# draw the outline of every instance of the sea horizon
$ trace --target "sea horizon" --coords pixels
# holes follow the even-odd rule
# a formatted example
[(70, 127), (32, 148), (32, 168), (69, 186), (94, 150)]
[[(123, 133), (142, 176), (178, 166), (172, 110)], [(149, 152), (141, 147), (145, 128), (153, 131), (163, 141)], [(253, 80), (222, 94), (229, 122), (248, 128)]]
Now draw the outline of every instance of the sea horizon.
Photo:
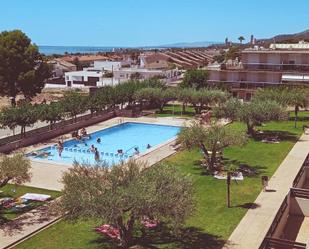
[(41, 53), (48, 55), (58, 54), (59, 55), (79, 53), (84, 54), (95, 54), (101, 52), (111, 52), (115, 50), (122, 49), (142, 49), (147, 50), (156, 49), (179, 48), (205, 47), (215, 44), (219, 44), (219, 42), (194, 42), (192, 43), (179, 43), (171, 44), (156, 46), (131, 47), (111, 46), (68, 46), (46, 45), (38, 45), (39, 51)]

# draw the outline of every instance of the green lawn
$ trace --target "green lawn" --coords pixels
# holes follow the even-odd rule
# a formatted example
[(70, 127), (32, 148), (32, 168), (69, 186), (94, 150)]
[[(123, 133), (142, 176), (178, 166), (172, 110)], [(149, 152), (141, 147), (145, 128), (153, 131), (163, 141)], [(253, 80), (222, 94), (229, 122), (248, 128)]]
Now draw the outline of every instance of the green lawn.
[(155, 117), (169, 117), (174, 116), (186, 118), (191, 118), (195, 116), (195, 112), (193, 107), (191, 106), (187, 106), (185, 111), (183, 114), (182, 109), (182, 105), (173, 105), (169, 104), (165, 106), (162, 112), (156, 111)]
[[(0, 198), (7, 197), (17, 198), (25, 194), (26, 193), (34, 193), (51, 195), (52, 199), (56, 198), (56, 197), (60, 196), (60, 192), (43, 189), (41, 189), (30, 187), (16, 185), (8, 184), (7, 185), (1, 188), (0, 189), (3, 193), (0, 193)], [(30, 202), (28, 207), (20, 212), (14, 212), (8, 209), (5, 209), (0, 207), (0, 223), (5, 222), (11, 220), (15, 218), (19, 215), (23, 213), (41, 205), (45, 203), (41, 202)]]
[[(272, 133), (278, 135), (281, 141), (279, 144), (265, 144), (258, 140), (251, 139), (245, 147), (241, 148), (229, 148), (224, 151), (224, 159), (226, 163), (231, 163), (240, 165), (244, 165), (256, 171), (256, 175), (245, 177), (245, 181), (233, 182), (231, 186), (232, 208), (226, 208), (226, 185), (225, 181), (217, 180), (211, 176), (204, 173), (197, 163), (201, 156), (198, 150), (181, 152), (167, 159), (166, 163), (177, 165), (183, 173), (192, 175), (196, 191), (197, 210), (194, 216), (188, 219), (184, 228), (181, 232), (181, 236), (177, 238), (169, 234), (164, 227), (152, 232), (143, 242), (143, 246), (138, 248), (163, 248), (167, 249), (177, 248), (181, 248), (185, 249), (194, 248), (200, 249), (205, 248), (221, 248), (224, 243), (249, 208), (255, 207), (252, 204), (261, 190), (261, 185), (260, 176), (263, 174), (270, 176), (272, 175), (288, 153), (299, 136), (302, 132), (302, 125), (309, 122), (309, 112), (301, 112), (301, 120), (295, 130), (293, 121), (275, 122), (268, 123), (258, 129), (265, 130), (264, 134)], [(73, 249), (86, 248), (90, 249), (103, 248), (117, 248), (105, 238), (95, 233), (92, 229), (100, 223), (97, 221), (80, 221), (74, 225), (64, 221), (62, 221), (47, 229), (16, 247), (20, 249), (28, 249), (45, 248), (52, 249), (60, 248)], [(239, 123), (233, 123), (234, 129), (245, 129), (244, 125)]]

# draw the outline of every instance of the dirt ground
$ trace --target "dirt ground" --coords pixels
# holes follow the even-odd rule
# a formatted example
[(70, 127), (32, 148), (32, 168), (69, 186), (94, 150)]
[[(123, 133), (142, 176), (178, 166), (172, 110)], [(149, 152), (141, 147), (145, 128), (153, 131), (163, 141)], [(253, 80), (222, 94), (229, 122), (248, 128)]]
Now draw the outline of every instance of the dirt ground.
[[(54, 91), (48, 90), (43, 90), (42, 93), (38, 94), (32, 99), (32, 103), (35, 104), (35, 103), (39, 104), (43, 102), (44, 98), (48, 104), (49, 103), (53, 101), (56, 101), (63, 97), (63, 93), (62, 91), (52, 90)], [(7, 106), (10, 106), (10, 101), (8, 97), (0, 97), (0, 109)], [(23, 95), (18, 95), (16, 99), (18, 101), (24, 98)]]

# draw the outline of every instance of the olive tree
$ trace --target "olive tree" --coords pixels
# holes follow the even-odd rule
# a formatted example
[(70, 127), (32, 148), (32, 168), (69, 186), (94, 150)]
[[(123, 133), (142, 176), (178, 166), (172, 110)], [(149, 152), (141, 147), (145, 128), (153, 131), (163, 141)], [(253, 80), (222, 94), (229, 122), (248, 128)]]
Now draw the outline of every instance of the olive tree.
[(82, 95), (82, 94), (75, 92), (70, 92), (66, 94), (65, 94), (63, 99), (60, 102), (64, 109), (69, 115), (72, 119), (73, 117), (76, 122), (77, 115), (80, 114), (84, 113), (87, 109), (87, 97)]
[(198, 148), (202, 151), (207, 164), (209, 170), (215, 170), (216, 158), (218, 152), (222, 152), (223, 149), (230, 146), (241, 146), (246, 143), (247, 139), (245, 132), (235, 129), (229, 126), (222, 126), (217, 124), (213, 124), (209, 127), (202, 125), (197, 122), (193, 122), (191, 126), (182, 129), (178, 136), (177, 141), (185, 148), (191, 149), (194, 148)]
[(214, 115), (217, 119), (223, 118), (228, 119), (232, 122), (238, 119), (239, 115), (240, 110), (241, 112), (242, 104), (238, 99), (234, 98), (231, 98), (227, 100), (223, 105), (216, 107), (213, 109)]
[(18, 153), (19, 154), (14, 154), (11, 156), (5, 155), (0, 157), (0, 187), (2, 187), (9, 183), (20, 184), (30, 181), (31, 177), (30, 168), (31, 170), (31, 164), (29, 159), (22, 154)]
[(238, 112), (239, 120), (245, 123), (247, 127), (247, 134), (253, 137), (254, 137), (255, 133), (255, 126), (261, 125), (264, 122), (271, 121), (275, 121), (282, 120), (287, 118), (287, 114), (285, 109), (280, 106), (277, 102), (268, 100), (264, 101), (255, 100), (247, 104), (246, 103), (242, 105)]
[(37, 122), (38, 121), (39, 113), (37, 106), (33, 106), (32, 104), (28, 103), (23, 103), (23, 104), (13, 107), (7, 107), (3, 109), (0, 118), (1, 127), (3, 128), (7, 127), (11, 129), (13, 129), (17, 126), (21, 126), (21, 135), (24, 136), (26, 129), (27, 126), (31, 126)]
[(44, 104), (38, 107), (38, 115), (40, 120), (49, 122), (50, 126), (51, 129), (52, 127), (52, 125), (58, 121), (61, 121), (65, 116), (65, 111), (63, 106), (61, 102), (53, 102), (49, 104)]
[(183, 100), (192, 104), (195, 110), (196, 114), (200, 114), (203, 109), (210, 109), (211, 106), (216, 105), (220, 105), (226, 101), (228, 97), (227, 93), (220, 90), (204, 88), (199, 90), (196, 90), (192, 88), (190, 89), (184, 89), (179, 91), (181, 92), (179, 95), (179, 100)]
[(146, 217), (160, 221), (169, 222), (176, 227), (182, 224), (186, 217), (190, 215), (194, 209), (193, 194), (193, 187), (190, 178), (181, 174), (174, 166), (158, 165), (148, 168), (146, 164), (134, 161), (129, 161), (128, 163), (117, 165), (111, 168), (100, 165), (93, 167), (89, 167), (77, 163), (64, 174), (62, 179), (64, 186), (63, 195), (60, 201), (60, 208), (67, 218), (74, 220), (80, 218), (99, 218), (104, 222), (108, 223), (120, 231), (120, 245), (124, 248), (129, 248), (133, 243), (133, 231), (141, 228), (140, 222)]
[(148, 101), (150, 104), (155, 106), (159, 108), (160, 112), (162, 112), (165, 105), (170, 101), (176, 98), (176, 95), (173, 89), (165, 89), (165, 90), (157, 88), (143, 88), (135, 92), (135, 99), (142, 103), (144, 101)]
[(295, 114), (294, 123), (294, 127), (297, 128), (298, 114), (300, 108), (304, 108), (309, 106), (309, 88), (301, 87), (281, 87), (279, 88), (274, 88), (260, 89), (256, 94), (254, 98), (257, 100), (264, 101), (271, 100), (275, 101), (284, 107), (293, 106), (294, 108), (294, 116)]
[(180, 85), (183, 88), (190, 88), (199, 89), (207, 87), (207, 83), (208, 81), (209, 75), (208, 71), (199, 69), (191, 69), (193, 70), (188, 70), (185, 72), (183, 80)]

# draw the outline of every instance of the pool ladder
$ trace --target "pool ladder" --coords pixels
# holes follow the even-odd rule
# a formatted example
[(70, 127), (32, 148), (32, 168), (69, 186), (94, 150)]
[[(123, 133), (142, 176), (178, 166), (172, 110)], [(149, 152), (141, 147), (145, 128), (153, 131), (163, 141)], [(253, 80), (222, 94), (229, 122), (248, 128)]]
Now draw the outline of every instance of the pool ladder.
[(139, 151), (139, 147), (136, 145), (134, 145), (134, 146), (125, 151), (124, 155), (125, 154), (126, 154), (131, 150), (135, 148), (137, 148)]

